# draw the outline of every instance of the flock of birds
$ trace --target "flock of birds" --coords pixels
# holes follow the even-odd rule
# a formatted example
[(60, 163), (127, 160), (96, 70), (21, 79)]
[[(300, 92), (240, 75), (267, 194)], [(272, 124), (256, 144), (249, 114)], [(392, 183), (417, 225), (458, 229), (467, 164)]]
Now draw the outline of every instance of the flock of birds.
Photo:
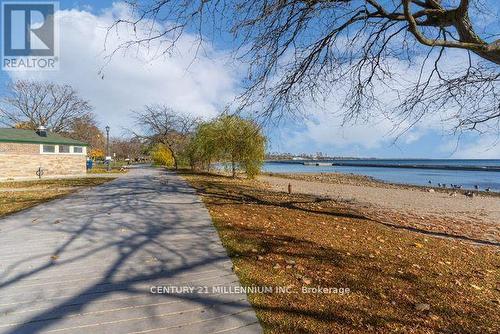
[[(453, 189), (462, 189), (462, 185), (452, 184), (450, 184), (450, 188)], [(439, 184), (437, 184), (439, 188), (447, 188), (447, 184), (437, 183)], [(489, 187), (484, 189), (486, 192), (490, 192), (491, 189)], [(479, 186), (478, 185), (474, 185), (474, 189), (477, 190), (479, 190)], [(427, 182), (430, 184), (432, 184), (432, 181), (430, 180)]]

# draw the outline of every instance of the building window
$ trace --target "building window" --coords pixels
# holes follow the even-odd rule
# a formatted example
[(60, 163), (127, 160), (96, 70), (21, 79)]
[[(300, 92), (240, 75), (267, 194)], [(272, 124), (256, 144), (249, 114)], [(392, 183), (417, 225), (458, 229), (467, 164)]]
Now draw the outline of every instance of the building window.
[(55, 145), (43, 145), (42, 150), (43, 153), (55, 153)]
[(70, 153), (70, 146), (66, 145), (59, 145), (59, 153)]
[(75, 146), (73, 149), (73, 153), (83, 153), (83, 147)]

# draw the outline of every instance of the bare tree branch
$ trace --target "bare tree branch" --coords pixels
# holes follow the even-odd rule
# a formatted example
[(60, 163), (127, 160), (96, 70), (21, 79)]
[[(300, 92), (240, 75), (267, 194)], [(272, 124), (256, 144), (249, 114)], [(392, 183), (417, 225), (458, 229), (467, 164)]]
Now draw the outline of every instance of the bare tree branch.
[[(374, 108), (390, 109), (390, 118), (401, 117), (396, 123), (406, 121), (411, 124), (428, 114), (441, 114), (449, 122), (453, 118), (457, 130), (481, 129), (500, 130), (495, 126), (500, 106), (498, 99), (500, 52), (499, 32), (486, 32), (478, 28), (481, 18), (492, 14), (480, 0), (397, 0), (391, 1), (369, 0), (258, 0), (254, 1), (198, 0), (157, 0), (143, 1), (129, 0), (134, 16), (130, 19), (118, 19), (112, 27), (128, 26), (139, 32), (136, 39), (128, 40), (117, 48), (148, 47), (148, 43), (161, 41), (165, 52), (170, 52), (183, 33), (197, 34), (202, 46), (207, 26), (218, 25), (223, 33), (231, 33), (238, 47), (234, 54), (239, 61), (248, 64), (248, 74), (243, 83), (245, 90), (238, 100), (240, 109), (251, 110), (258, 107), (257, 115), (269, 119), (303, 114), (305, 106), (339, 95), (336, 91), (341, 90), (347, 98), (341, 103), (346, 122), (372, 113)], [(407, 63), (410, 70), (422, 66), (422, 74), (417, 82), (410, 82), (410, 78), (399, 78), (392, 66), (396, 61)], [(383, 89), (394, 92), (400, 100), (397, 106), (387, 106), (381, 98)], [(462, 60), (471, 58), (470, 65)], [(455, 112), (452, 118), (449, 114), (450, 110)], [(498, 29), (498, 24), (491, 27)]]
[(9, 87), (10, 93), (2, 99), (0, 109), (0, 123), (9, 126), (19, 126), (34, 129), (41, 125), (48, 127), (51, 131), (60, 133), (70, 131), (74, 121), (90, 115), (92, 108), (87, 100), (82, 99), (72, 87), (68, 85), (62, 85), (46, 82), (40, 82), (22, 80), (12, 83)]
[(200, 120), (189, 116), (177, 113), (172, 109), (167, 106), (154, 104), (156, 105), (146, 105), (142, 110), (133, 112), (133, 116), (136, 120), (136, 124), (142, 131), (142, 133), (134, 132), (134, 137), (139, 139), (148, 141), (150, 145), (160, 143), (166, 146), (170, 151), (174, 159), (175, 168), (178, 169), (179, 157), (179, 153), (184, 149), (188, 142), (189, 137), (193, 132)]

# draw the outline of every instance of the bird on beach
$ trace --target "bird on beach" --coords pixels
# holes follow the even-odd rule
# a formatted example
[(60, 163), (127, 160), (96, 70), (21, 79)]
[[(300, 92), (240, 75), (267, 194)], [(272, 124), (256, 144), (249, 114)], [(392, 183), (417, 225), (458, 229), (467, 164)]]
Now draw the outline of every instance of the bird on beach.
[(479, 186), (478, 185), (474, 185), (474, 187), (477, 191), (479, 188)]
[(427, 182), (430, 184), (432, 184), (432, 181), (430, 180)]
[(438, 187), (442, 187), (441, 183), (438, 183)]
[(485, 189), (486, 192), (490, 192), (490, 188), (489, 187)]

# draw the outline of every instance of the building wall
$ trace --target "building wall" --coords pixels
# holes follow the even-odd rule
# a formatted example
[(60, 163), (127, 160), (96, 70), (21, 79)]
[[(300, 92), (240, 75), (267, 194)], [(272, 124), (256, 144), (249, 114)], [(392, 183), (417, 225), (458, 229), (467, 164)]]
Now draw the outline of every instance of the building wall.
[(40, 154), (40, 144), (0, 143), (0, 178), (18, 178), (37, 177), (36, 172), (40, 166), (45, 170), (43, 176), (49, 176), (80, 175), (86, 173), (86, 154)]
[(9, 153), (26, 155), (27, 154), (39, 154), (40, 152), (40, 145), (38, 144), (28, 144), (10, 143), (6, 143), (0, 142), (0, 154), (5, 154)]

